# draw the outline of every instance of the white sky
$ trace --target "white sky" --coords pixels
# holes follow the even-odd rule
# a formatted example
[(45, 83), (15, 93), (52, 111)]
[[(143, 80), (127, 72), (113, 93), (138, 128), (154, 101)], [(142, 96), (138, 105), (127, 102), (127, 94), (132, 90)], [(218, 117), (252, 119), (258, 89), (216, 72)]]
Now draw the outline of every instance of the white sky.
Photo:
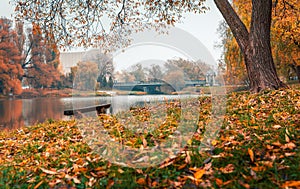
[[(211, 8), (207, 13), (194, 15), (195, 14), (186, 14), (185, 18), (181, 24), (176, 24), (177, 27), (186, 31), (191, 34), (201, 42), (208, 50), (216, 63), (219, 58), (221, 54), (221, 50), (214, 47), (216, 43), (220, 40), (217, 31), (218, 26), (221, 20), (223, 20), (221, 13), (217, 9), (215, 5), (212, 0), (207, 0), (206, 4)], [(0, 16), (10, 17), (13, 12), (13, 7), (9, 4), (9, 0), (1, 0), (0, 5), (1, 9)], [(168, 58), (177, 57), (178, 53), (173, 54), (165, 53), (168, 54), (165, 58), (161, 58), (161, 54), (159, 59), (170, 59)], [(136, 60), (133, 62), (145, 61), (146, 57), (143, 59)], [(150, 59), (157, 59), (157, 57), (150, 57)], [(114, 60), (118, 59), (117, 56)], [(155, 51), (154, 54), (158, 54)], [(131, 56), (130, 53), (127, 55)]]

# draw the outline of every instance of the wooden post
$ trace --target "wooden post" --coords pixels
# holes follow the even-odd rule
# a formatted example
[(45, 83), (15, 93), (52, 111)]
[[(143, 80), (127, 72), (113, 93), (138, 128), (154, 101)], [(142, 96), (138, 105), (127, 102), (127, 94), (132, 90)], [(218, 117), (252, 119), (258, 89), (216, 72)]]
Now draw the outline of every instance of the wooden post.
[(106, 114), (107, 109), (110, 108), (111, 104), (103, 104), (101, 105), (85, 107), (77, 109), (64, 110), (64, 115), (70, 116), (75, 114), (77, 112), (84, 113), (94, 111), (96, 110), (97, 111), (97, 115), (104, 114)]

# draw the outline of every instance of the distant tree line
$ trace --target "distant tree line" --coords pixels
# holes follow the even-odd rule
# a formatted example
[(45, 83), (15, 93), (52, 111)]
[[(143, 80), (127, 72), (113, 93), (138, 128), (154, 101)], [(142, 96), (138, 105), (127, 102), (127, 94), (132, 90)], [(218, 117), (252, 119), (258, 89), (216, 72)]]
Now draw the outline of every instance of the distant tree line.
[(143, 65), (139, 63), (132, 66), (126, 70), (118, 71), (115, 73), (115, 77), (118, 82), (146, 82), (151, 81), (162, 80), (172, 85), (176, 90), (181, 88), (185, 85), (185, 81), (200, 80), (205, 80), (207, 72), (213, 70), (212, 66), (205, 63), (200, 60), (196, 61), (187, 60), (185, 59), (179, 58), (177, 59), (172, 59), (168, 60), (162, 64), (157, 64)]

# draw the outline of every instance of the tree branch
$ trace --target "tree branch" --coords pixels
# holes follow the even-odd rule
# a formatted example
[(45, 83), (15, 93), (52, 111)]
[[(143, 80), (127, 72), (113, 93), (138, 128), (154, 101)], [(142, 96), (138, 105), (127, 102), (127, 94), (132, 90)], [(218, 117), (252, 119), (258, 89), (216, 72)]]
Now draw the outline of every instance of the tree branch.
[(121, 24), (124, 24), (124, 21), (121, 17), (121, 13), (124, 12), (124, 18), (125, 16), (125, 6), (126, 0), (123, 0), (122, 7), (120, 11), (118, 13), (118, 19), (120, 20)]
[(214, 0), (215, 3), (217, 7), (223, 16), (225, 20), (229, 26), (242, 51), (245, 52), (248, 45), (249, 35), (249, 33), (245, 25), (241, 20), (237, 14), (228, 1), (229, 0)]

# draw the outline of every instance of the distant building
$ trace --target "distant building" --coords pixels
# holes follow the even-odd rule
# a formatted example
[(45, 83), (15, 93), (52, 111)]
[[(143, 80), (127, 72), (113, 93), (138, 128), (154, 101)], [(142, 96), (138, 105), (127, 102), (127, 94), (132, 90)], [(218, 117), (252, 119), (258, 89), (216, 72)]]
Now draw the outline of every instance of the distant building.
[(62, 68), (62, 73), (66, 75), (66, 74), (71, 72), (71, 67), (72, 67), (76, 66), (78, 62), (82, 61), (82, 59), (86, 53), (87, 52), (61, 52), (60, 55), (60, 60)]

